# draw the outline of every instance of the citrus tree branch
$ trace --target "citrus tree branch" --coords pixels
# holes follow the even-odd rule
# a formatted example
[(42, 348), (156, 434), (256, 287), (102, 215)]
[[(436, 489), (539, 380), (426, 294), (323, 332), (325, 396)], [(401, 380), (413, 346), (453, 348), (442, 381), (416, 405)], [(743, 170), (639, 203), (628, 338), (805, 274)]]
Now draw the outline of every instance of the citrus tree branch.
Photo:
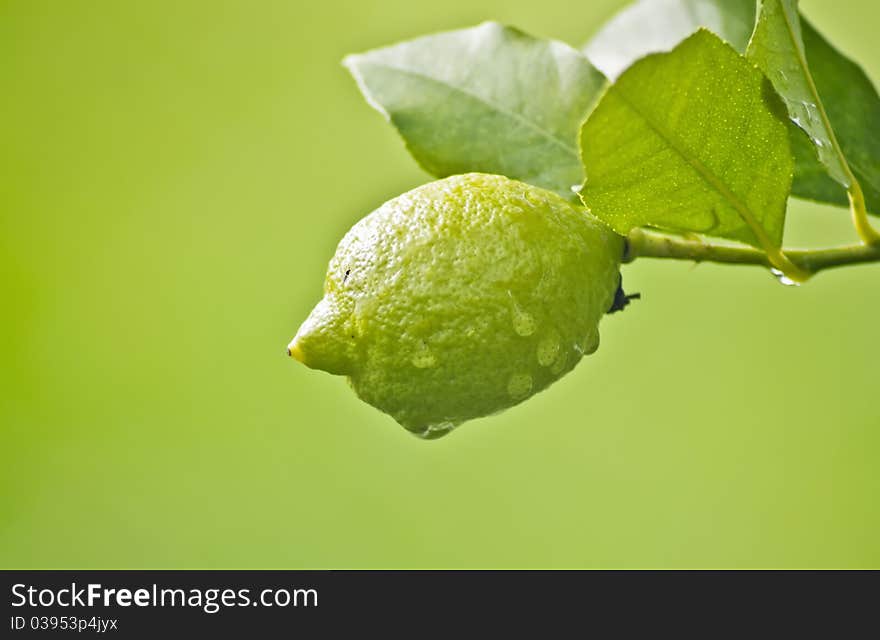
[[(702, 240), (664, 234), (644, 229), (634, 229), (627, 238), (628, 246), (625, 261), (629, 262), (639, 257), (644, 257), (730, 264), (756, 265), (774, 268), (765, 252), (751, 248), (710, 244)], [(880, 245), (853, 245), (827, 249), (811, 250), (786, 250), (785, 254), (793, 264), (810, 275), (832, 268), (862, 263), (880, 262)]]

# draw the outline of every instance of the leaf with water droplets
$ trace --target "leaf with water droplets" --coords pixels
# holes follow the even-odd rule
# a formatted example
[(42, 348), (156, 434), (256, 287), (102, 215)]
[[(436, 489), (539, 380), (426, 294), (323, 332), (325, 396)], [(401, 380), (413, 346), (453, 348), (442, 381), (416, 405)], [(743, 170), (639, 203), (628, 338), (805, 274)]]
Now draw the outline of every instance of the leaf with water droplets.
[(438, 177), (471, 172), (495, 173), (553, 190), (571, 198), (571, 187), (582, 182), (583, 174), (577, 148), (577, 134), (581, 123), (607, 84), (605, 78), (580, 52), (560, 42), (536, 38), (498, 23), (486, 23), (472, 28), (431, 35), (344, 59), (369, 103), (386, 116), (403, 137), (410, 152), (428, 172)]
[[(756, 21), (756, 0), (638, 0), (627, 7), (605, 25), (583, 48), (589, 59), (610, 78), (615, 78), (638, 59), (648, 54), (669, 50), (700, 27), (706, 27), (728, 42), (740, 53), (744, 53)], [(880, 214), (880, 99), (872, 83), (859, 66), (835, 49), (801, 15), (801, 28), (804, 50), (818, 93), (822, 97), (827, 115), (851, 169), (862, 185), (869, 211)], [(844, 206), (848, 204), (845, 190), (829, 176), (829, 172), (819, 160), (809, 137), (791, 123), (791, 140), (795, 158), (795, 172), (792, 190), (794, 196)]]
[(634, 64), (612, 85), (584, 125), (581, 134), (581, 151), (587, 178), (580, 195), (593, 213), (623, 234), (638, 226), (705, 234), (744, 242), (771, 251), (780, 247), (793, 167), (785, 106), (761, 72), (715, 35), (702, 29), (668, 53), (651, 55)]
[[(869, 212), (880, 216), (880, 96), (870, 79), (858, 65), (844, 56), (832, 46), (802, 17), (801, 21), (802, 33), (807, 59), (817, 91), (847, 163), (862, 187)], [(819, 164), (814, 154), (806, 161), (798, 161), (793, 189), (796, 196), (844, 205), (848, 201), (842, 188), (834, 189), (822, 183), (831, 181), (827, 178), (809, 180), (809, 167)], [(834, 196), (825, 197), (829, 191)]]
[(807, 60), (802, 35), (796, 0), (759, 0), (759, 14), (755, 31), (745, 54), (763, 70), (785, 102), (792, 121), (806, 133), (812, 141), (819, 159), (833, 179), (847, 189), (851, 184), (851, 174), (839, 146), (812, 77)]

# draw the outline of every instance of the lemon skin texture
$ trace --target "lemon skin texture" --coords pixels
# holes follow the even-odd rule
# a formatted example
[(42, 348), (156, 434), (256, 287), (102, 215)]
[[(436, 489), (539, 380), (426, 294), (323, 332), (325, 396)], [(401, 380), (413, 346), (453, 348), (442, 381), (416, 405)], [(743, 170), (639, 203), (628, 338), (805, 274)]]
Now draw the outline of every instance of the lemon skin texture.
[(599, 346), (598, 323), (612, 303), (618, 282), (624, 240), (589, 214), (554, 193), (497, 175), (470, 173), (428, 183), (391, 200), (358, 222), (342, 239), (328, 267), (323, 297), (287, 347), (290, 354), (310, 367), (347, 376), (358, 397), (394, 417), (406, 429), (424, 438), (437, 438), (467, 420), (496, 413), (521, 402), (558, 380)]

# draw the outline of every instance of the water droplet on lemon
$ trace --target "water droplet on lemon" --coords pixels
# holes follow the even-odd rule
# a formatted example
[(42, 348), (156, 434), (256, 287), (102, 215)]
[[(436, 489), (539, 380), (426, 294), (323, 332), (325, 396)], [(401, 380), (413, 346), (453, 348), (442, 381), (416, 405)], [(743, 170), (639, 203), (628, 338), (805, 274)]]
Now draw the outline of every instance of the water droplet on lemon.
[(517, 309), (514, 311), (513, 322), (513, 327), (516, 334), (523, 337), (528, 337), (535, 333), (537, 327), (534, 318), (528, 313)]
[(549, 367), (555, 362), (559, 354), (560, 348), (559, 339), (554, 335), (550, 335), (540, 340), (537, 349), (537, 359), (539, 364), (544, 367)]
[(437, 362), (436, 358), (426, 345), (422, 345), (414, 354), (411, 360), (412, 364), (417, 368), (422, 369), (431, 368), (436, 366)]
[(568, 356), (564, 351), (560, 351), (558, 356), (551, 366), (550, 370), (553, 375), (557, 375), (561, 374), (568, 362)]
[(522, 398), (528, 395), (532, 388), (533, 380), (529, 374), (523, 373), (514, 374), (509, 380), (507, 387), (508, 395), (512, 398), (517, 399)]

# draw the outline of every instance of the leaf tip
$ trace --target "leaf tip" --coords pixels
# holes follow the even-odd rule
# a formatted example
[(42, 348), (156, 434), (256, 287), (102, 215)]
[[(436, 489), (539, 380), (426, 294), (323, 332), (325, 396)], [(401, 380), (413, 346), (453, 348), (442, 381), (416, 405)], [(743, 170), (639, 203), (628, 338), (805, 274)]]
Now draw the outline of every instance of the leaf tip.
[(370, 89), (362, 71), (360, 62), (366, 56), (363, 54), (348, 54), (342, 59), (341, 64), (350, 73), (363, 97), (370, 106), (381, 114), (386, 121), (391, 122), (392, 120), (391, 115), (385, 107), (376, 98)]
[(342, 58), (340, 62), (341, 66), (348, 70), (350, 73), (355, 74), (355, 68), (357, 65), (357, 61), (361, 56), (361, 54), (347, 54)]

